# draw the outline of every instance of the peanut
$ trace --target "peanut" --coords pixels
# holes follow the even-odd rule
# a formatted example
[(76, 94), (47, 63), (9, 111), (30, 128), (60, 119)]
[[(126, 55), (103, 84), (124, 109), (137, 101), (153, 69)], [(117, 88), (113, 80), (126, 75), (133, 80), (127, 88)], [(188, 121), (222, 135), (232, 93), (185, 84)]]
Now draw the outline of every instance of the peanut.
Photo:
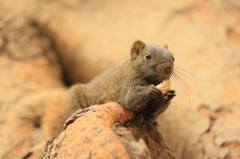
[(164, 95), (170, 88), (171, 84), (169, 79), (166, 80), (156, 86), (160, 91), (161, 89), (161, 91)]

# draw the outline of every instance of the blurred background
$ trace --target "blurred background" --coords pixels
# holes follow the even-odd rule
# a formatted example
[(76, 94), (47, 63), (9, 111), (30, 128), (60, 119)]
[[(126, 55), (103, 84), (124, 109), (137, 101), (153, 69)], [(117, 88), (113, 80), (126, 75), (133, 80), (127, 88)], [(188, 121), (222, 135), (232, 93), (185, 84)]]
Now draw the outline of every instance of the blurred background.
[[(28, 95), (44, 91), (51, 97), (51, 91), (59, 88), (67, 91), (68, 87), (76, 83), (86, 83), (104, 69), (120, 65), (130, 57), (130, 49), (134, 41), (139, 39), (146, 43), (152, 43), (160, 45), (167, 44), (169, 49), (175, 56), (175, 69), (177, 76), (171, 79), (173, 89), (175, 89), (177, 94), (168, 110), (159, 117), (159, 129), (168, 145), (174, 152), (179, 159), (195, 159), (240, 158), (240, 89), (239, 85), (240, 75), (240, 0), (181, 0), (177, 1), (149, 0), (110, 1), (104, 0), (61, 0), (57, 1), (51, 0), (28, 0), (8, 1), (0, 0), (0, 104), (0, 158), (15, 158), (26, 155), (25, 151), (43, 141), (42, 132), (38, 130), (32, 132), (31, 137), (27, 137), (10, 128), (5, 122), (7, 117), (6, 112), (16, 105), (21, 98), (28, 98)], [(29, 156), (36, 159), (39, 152)]]

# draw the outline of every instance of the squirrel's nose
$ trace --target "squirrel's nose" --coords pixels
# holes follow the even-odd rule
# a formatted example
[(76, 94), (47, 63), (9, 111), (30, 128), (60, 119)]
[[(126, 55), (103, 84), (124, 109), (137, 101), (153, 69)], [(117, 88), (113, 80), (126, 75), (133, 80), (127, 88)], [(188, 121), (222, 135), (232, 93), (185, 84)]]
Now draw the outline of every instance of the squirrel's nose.
[(164, 72), (167, 74), (171, 72), (172, 71), (172, 67), (170, 66), (168, 66), (164, 68)]

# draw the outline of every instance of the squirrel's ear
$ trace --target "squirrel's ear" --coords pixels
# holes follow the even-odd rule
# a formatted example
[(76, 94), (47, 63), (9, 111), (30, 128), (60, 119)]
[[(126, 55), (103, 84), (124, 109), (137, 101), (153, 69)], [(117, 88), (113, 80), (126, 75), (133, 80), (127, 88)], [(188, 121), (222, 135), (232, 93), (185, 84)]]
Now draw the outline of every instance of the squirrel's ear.
[(164, 46), (167, 50), (168, 48), (168, 47), (166, 43)]
[(131, 49), (131, 56), (132, 58), (136, 58), (140, 53), (143, 48), (144, 48), (146, 44), (141, 41), (142, 40), (138, 40), (134, 42)]

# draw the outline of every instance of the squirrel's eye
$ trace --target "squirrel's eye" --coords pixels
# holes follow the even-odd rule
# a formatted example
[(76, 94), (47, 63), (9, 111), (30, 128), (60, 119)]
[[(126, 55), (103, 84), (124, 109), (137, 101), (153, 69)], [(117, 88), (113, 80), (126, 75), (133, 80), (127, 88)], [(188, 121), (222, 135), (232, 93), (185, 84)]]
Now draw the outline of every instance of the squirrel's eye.
[(175, 61), (175, 58), (173, 56), (173, 61)]
[(145, 57), (147, 60), (151, 59), (151, 55), (152, 54), (148, 53), (145, 55)]

